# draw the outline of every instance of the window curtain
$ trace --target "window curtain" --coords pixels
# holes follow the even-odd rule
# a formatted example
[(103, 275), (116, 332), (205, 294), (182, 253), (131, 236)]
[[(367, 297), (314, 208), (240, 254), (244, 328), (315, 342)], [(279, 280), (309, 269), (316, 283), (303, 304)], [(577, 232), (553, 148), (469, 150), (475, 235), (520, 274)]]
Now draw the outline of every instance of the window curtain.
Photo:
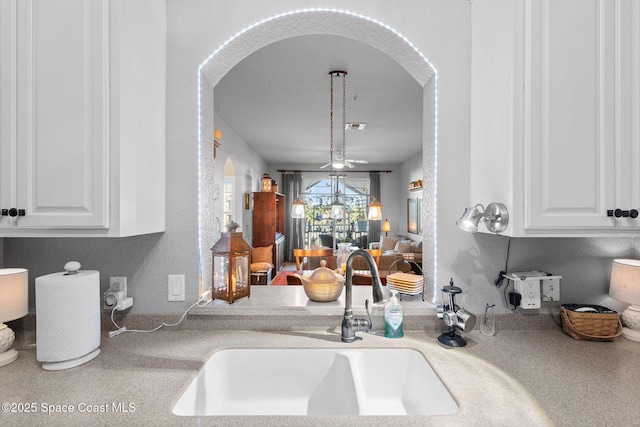
[(290, 262), (294, 260), (293, 249), (304, 248), (304, 233), (305, 219), (295, 219), (291, 217), (291, 203), (304, 193), (303, 184), (303, 175), (299, 172), (283, 172), (281, 176), (282, 188), (282, 192), (285, 197), (285, 206), (284, 210), (285, 216), (285, 260)]
[[(370, 195), (376, 198), (379, 203), (382, 203), (380, 199), (381, 188), (380, 179), (380, 172), (370, 172), (369, 177), (369, 187)], [(381, 220), (375, 220), (373, 221), (368, 221), (368, 242), (379, 242), (381, 233)], [(368, 201), (372, 203), (372, 200)]]

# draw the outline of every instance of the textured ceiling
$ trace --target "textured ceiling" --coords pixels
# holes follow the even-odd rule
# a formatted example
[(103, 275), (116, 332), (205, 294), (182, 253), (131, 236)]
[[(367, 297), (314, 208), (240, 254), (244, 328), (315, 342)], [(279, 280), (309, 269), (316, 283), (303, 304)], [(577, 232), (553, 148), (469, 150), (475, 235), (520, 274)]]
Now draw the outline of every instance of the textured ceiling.
[[(368, 123), (364, 131), (347, 131), (346, 136), (347, 158), (367, 160), (371, 164), (380, 165), (398, 163), (422, 150), (422, 87), (396, 62), (380, 51), (362, 43), (342, 37), (323, 35), (312, 35), (291, 38), (268, 45), (244, 59), (227, 74), (215, 87), (214, 98), (216, 113), (261, 155), (269, 163), (293, 163), (316, 168), (329, 161), (330, 133), (330, 70), (347, 70), (346, 91), (346, 121)], [(342, 117), (334, 118), (334, 126), (340, 126)], [(335, 136), (333, 144), (341, 144), (341, 137)], [(356, 169), (367, 169), (367, 165), (357, 165)]]

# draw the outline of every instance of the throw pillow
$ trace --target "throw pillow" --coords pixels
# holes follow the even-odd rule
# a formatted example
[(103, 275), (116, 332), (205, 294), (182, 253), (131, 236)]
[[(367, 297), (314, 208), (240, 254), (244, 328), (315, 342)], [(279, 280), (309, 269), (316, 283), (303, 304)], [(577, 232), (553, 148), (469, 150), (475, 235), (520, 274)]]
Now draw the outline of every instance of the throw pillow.
[(263, 263), (261, 262), (272, 264), (272, 245), (271, 245), (267, 247), (256, 247), (252, 249), (251, 255), (252, 257), (251, 262), (254, 263)]
[(421, 253), (422, 251), (422, 244), (421, 240), (420, 242), (413, 241), (411, 244), (411, 252), (416, 253)]
[(399, 241), (398, 241), (394, 249), (396, 251), (402, 253), (407, 253), (411, 252), (411, 241), (409, 240), (401, 240)]
[(395, 247), (398, 242), (401, 238), (399, 237), (392, 237), (381, 235), (380, 245), (380, 249), (383, 251), (394, 250)]
[(251, 263), (250, 267), (250, 271), (253, 272), (265, 272), (272, 268), (272, 266), (270, 262), (259, 262), (257, 263)]

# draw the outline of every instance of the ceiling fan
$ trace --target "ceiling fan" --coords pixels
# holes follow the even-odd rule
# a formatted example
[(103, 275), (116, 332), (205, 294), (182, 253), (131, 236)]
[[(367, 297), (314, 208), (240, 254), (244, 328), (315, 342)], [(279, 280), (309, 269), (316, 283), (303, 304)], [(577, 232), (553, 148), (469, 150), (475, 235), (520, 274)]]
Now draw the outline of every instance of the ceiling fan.
[[(331, 79), (331, 94), (330, 125), (331, 144), (330, 149), (330, 162), (320, 167), (322, 169), (326, 168), (330, 166), (333, 169), (355, 168), (355, 164), (365, 164), (369, 162), (365, 160), (347, 159), (346, 154), (346, 137), (345, 133), (348, 127), (350, 129), (352, 128), (346, 124), (346, 78), (347, 72), (338, 70), (329, 72)], [(334, 128), (333, 123), (334, 107), (334, 91), (333, 84), (334, 78), (338, 78), (342, 76), (342, 149), (336, 149), (334, 155)], [(365, 125), (363, 124), (358, 124), (358, 129), (363, 129)]]
[(356, 164), (366, 164), (369, 162), (365, 160), (344, 159), (344, 156), (334, 156), (332, 161), (320, 167), (321, 170), (330, 166), (335, 169), (342, 169), (346, 167), (350, 168), (354, 168)]

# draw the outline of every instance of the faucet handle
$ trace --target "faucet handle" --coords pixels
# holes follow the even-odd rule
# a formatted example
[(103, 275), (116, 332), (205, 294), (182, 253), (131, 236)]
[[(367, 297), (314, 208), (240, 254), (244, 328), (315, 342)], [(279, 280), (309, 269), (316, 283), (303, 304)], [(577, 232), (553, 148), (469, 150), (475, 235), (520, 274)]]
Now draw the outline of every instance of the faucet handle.
[(370, 313), (369, 306), (369, 299), (366, 299), (365, 302), (365, 307), (367, 314), (370, 326), (370, 331), (368, 332), (374, 332), (373, 328), (373, 324)]

